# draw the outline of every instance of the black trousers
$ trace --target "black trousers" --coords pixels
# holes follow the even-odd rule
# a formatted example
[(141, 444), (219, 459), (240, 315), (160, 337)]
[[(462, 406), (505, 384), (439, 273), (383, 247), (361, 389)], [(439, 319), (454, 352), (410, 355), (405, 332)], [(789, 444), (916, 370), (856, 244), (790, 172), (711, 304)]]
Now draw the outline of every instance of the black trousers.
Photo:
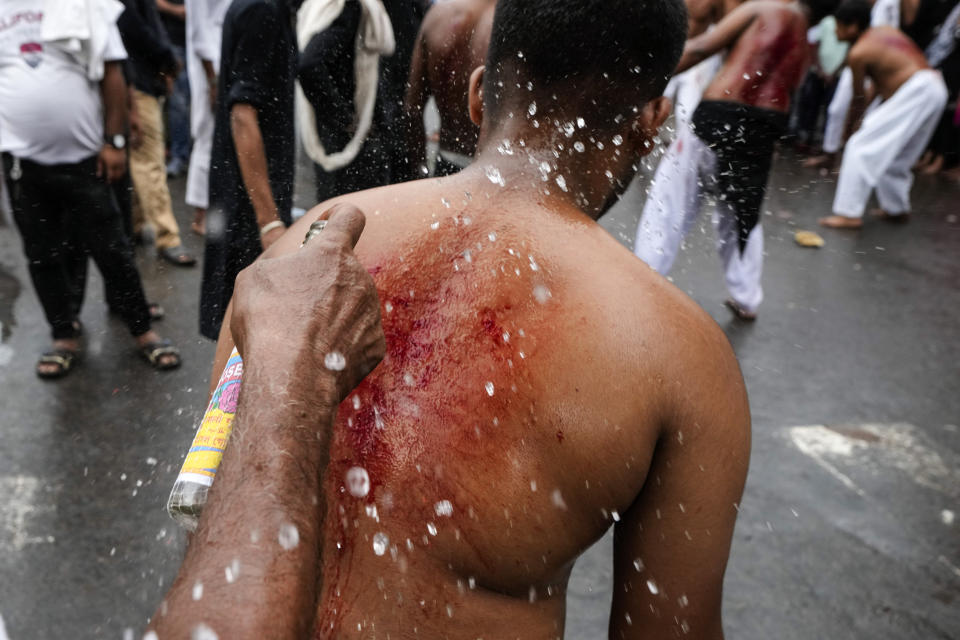
[(96, 156), (73, 164), (43, 165), (20, 159), (16, 171), (14, 157), (3, 153), (3, 167), (16, 223), (20, 231), (32, 281), (55, 339), (69, 339), (77, 336), (76, 320), (83, 291), (77, 291), (76, 270), (88, 254), (97, 265), (104, 279), (110, 306), (120, 314), (134, 337), (150, 330), (149, 312), (130, 242), (124, 231), (120, 212), (113, 192), (108, 184), (96, 175)]

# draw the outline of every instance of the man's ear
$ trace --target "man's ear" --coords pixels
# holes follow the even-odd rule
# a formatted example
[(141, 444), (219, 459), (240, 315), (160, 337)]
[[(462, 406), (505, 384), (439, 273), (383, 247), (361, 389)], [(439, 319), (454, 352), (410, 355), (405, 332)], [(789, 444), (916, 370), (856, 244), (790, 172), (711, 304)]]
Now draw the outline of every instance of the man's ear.
[(633, 129), (639, 139), (641, 156), (650, 152), (654, 147), (648, 142), (657, 135), (661, 126), (672, 111), (673, 105), (671, 100), (664, 96), (660, 96), (646, 103), (634, 120)]
[(468, 104), (469, 114), (471, 121), (479, 127), (483, 119), (483, 93), (482, 89), (484, 74), (484, 66), (478, 66), (472, 73), (469, 81)]

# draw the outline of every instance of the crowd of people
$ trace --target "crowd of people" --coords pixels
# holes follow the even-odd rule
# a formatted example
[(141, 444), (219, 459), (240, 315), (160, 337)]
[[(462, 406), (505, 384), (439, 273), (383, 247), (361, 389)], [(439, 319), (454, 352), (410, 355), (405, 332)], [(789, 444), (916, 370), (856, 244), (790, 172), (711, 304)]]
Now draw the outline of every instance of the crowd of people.
[[(146, 358), (160, 370), (180, 364), (178, 349), (144, 328), (164, 311), (143, 299), (130, 248), (152, 239), (159, 258), (185, 268), (198, 261), (183, 246), (166, 179), (186, 174), (186, 203), (192, 210), (191, 231), (206, 236), (200, 302), (200, 332), (216, 340), (236, 276), (291, 225), (297, 143), (315, 164), (316, 200), (431, 175), (451, 175), (472, 163), (479, 129), (471, 120), (465, 97), (487, 54), (496, 0), (372, 0), (237, 0), (19, 0), (4, 7), (0, 126), (6, 181), (35, 286), (53, 333), (53, 349), (41, 357), (36, 372), (43, 377), (66, 376), (81, 356), (79, 315), (89, 254), (104, 273), (110, 308), (126, 318)], [(666, 275), (707, 194), (719, 195), (720, 204), (713, 218), (733, 312), (743, 320), (755, 319), (762, 297), (763, 234), (759, 216), (775, 146), (791, 139), (812, 167), (841, 166), (833, 214), (820, 221), (829, 227), (858, 228), (871, 192), (875, 188), (882, 217), (895, 223), (909, 220), (913, 172), (956, 174), (959, 169), (960, 5), (944, 0), (865, 0), (810, 12), (782, 2), (689, 0), (688, 48), (664, 93), (674, 101), (677, 134), (660, 163), (637, 232), (635, 255)], [(89, 207), (77, 214), (73, 203), (52, 199), (56, 190), (31, 191), (28, 186), (55, 174), (95, 191), (109, 231), (90, 236)], [(431, 96), (440, 114), (437, 157), (428, 158), (423, 112)], [(64, 112), (34, 107), (60, 94)], [(63, 93), (65, 78), (78, 87), (75, 93)]]
[[(242, 444), (230, 447), (182, 573), (152, 624), (162, 636), (196, 634), (197, 614), (225, 638), (263, 628), (332, 638), (345, 627), (438, 637), (450, 618), (486, 637), (555, 637), (562, 629), (564, 585), (575, 557), (616, 522), (615, 581), (611, 635), (719, 637), (722, 580), (749, 458), (750, 418), (743, 382), (730, 346), (714, 322), (664, 279), (708, 194), (714, 194), (717, 243), (735, 317), (753, 321), (763, 298), (763, 204), (776, 147), (791, 136), (804, 151), (823, 150), (808, 165), (840, 164), (832, 215), (820, 219), (825, 228), (858, 229), (873, 190), (887, 222), (908, 221), (913, 171), (950, 171), (958, 150), (957, 72), (960, 5), (938, 0), (725, 0), (446, 0), (76, 0), (6, 0), (0, 8), (0, 139), (4, 180), (36, 292), (52, 332), (53, 346), (37, 363), (37, 375), (49, 379), (69, 374), (83, 353), (80, 315), (89, 256), (103, 274), (107, 303), (123, 318), (147, 362), (161, 371), (181, 365), (180, 351), (150, 328), (163, 310), (147, 301), (133, 252), (151, 234), (159, 259), (185, 269), (197, 261), (183, 246), (167, 179), (185, 172), (193, 232), (204, 235), (199, 331), (218, 343), (214, 380), (237, 343), (247, 366), (235, 430)], [(678, 131), (655, 171), (631, 255), (595, 223), (629, 186), (672, 111)], [(338, 210), (317, 250), (300, 251), (314, 212), (294, 221), (293, 195), (298, 146), (315, 165), (316, 201)], [(232, 590), (210, 589), (200, 608), (194, 584), (214, 581), (242, 549), (246, 568)], [(431, 96), (440, 115), (436, 157), (428, 157), (423, 112)], [(280, 547), (261, 544), (261, 529), (281, 530)], [(363, 492), (346, 491), (345, 477), (366, 477)]]

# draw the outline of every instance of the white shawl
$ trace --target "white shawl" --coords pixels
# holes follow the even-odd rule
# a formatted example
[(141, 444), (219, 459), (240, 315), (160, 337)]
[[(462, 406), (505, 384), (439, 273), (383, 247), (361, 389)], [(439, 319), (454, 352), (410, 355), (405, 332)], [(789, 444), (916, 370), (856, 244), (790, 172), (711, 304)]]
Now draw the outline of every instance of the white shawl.
[[(298, 83), (296, 94), (296, 116), (302, 142), (309, 157), (326, 171), (333, 171), (349, 165), (357, 156), (370, 130), (377, 93), (380, 56), (391, 56), (395, 49), (395, 40), (391, 22), (381, 0), (360, 0), (362, 12), (356, 43), (355, 70), (355, 134), (342, 151), (327, 153), (318, 137), (314, 111)], [(346, 0), (306, 0), (298, 11), (297, 20), (297, 38), (300, 51), (304, 49), (315, 34), (329, 27), (343, 10)]]

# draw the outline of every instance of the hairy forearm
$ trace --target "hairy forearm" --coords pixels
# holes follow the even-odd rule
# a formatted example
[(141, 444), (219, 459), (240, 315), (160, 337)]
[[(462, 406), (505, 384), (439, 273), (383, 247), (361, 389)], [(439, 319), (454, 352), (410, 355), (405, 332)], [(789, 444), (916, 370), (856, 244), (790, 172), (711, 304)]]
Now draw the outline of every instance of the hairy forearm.
[(105, 66), (104, 77), (101, 83), (101, 91), (104, 110), (104, 134), (110, 136), (124, 132), (127, 128), (127, 87), (123, 76), (121, 64), (117, 62), (107, 62)]
[[(321, 389), (303, 387), (303, 382), (276, 372), (298, 370), (295, 359), (290, 366), (257, 367), (271, 357), (248, 353), (240, 400), (233, 432), (202, 517), (179, 574), (151, 626), (161, 639), (187, 637), (201, 621), (223, 638), (246, 637), (305, 638), (312, 629), (318, 592), (323, 514), (321, 479), (329, 456), (327, 439), (335, 412), (333, 384), (320, 375)], [(202, 587), (202, 598), (195, 598)]]
[(249, 104), (235, 104), (231, 111), (231, 130), (243, 182), (254, 209), (259, 228), (279, 218), (269, 181), (267, 160), (261, 131), (259, 125), (256, 110)]

